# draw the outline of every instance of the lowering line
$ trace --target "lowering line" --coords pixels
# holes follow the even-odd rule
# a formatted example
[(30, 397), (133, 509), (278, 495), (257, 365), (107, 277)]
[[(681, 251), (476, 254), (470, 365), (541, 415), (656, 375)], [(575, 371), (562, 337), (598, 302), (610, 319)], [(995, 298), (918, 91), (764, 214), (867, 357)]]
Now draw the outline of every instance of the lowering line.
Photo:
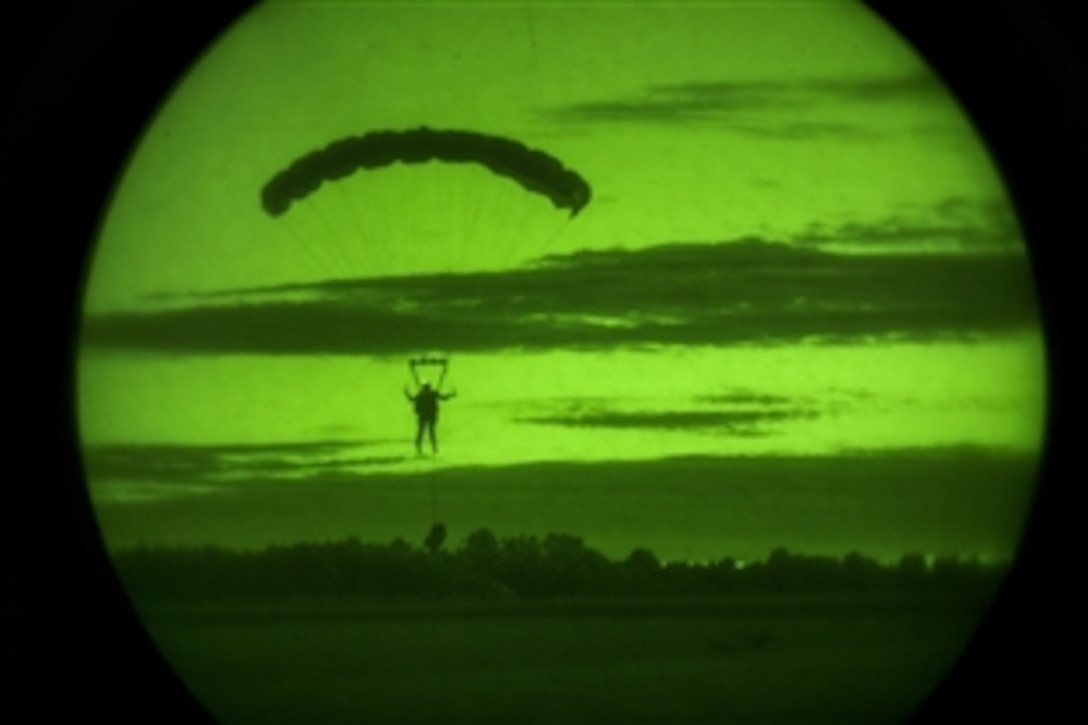
[(431, 502), (431, 523), (432, 527), (437, 526), (437, 499), (436, 476), (436, 455), (432, 454), (430, 474)]

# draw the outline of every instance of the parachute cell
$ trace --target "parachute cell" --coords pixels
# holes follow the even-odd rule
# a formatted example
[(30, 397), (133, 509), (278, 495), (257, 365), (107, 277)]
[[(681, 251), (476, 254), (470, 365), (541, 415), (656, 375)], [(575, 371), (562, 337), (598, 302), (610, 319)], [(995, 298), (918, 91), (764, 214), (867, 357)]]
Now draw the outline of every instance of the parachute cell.
[(567, 209), (573, 217), (590, 201), (590, 186), (579, 174), (567, 168), (555, 157), (510, 139), (468, 131), (422, 129), (404, 131), (378, 131), (338, 140), (321, 149), (303, 156), (269, 180), (261, 192), (262, 208), (274, 218), (283, 214), (296, 202), (317, 190), (323, 183), (338, 180), (363, 169), (376, 169), (397, 163), (416, 164), (433, 161), (477, 164), (517, 183), (527, 190), (547, 197), (556, 209)]

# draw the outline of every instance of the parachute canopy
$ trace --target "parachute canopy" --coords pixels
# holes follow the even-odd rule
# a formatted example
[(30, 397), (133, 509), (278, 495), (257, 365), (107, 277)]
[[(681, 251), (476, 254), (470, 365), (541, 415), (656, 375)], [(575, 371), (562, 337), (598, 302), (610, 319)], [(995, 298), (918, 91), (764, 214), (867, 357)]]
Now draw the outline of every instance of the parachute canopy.
[(404, 131), (376, 131), (335, 141), (324, 148), (302, 156), (267, 182), (261, 192), (262, 207), (271, 216), (278, 217), (287, 211), (292, 204), (315, 191), (325, 182), (344, 178), (362, 169), (375, 169), (397, 163), (414, 164), (432, 161), (479, 164), (496, 174), (513, 180), (529, 191), (547, 197), (557, 209), (568, 209), (573, 217), (590, 201), (591, 191), (588, 183), (577, 173), (567, 168), (555, 157), (510, 139), (468, 131), (421, 128)]

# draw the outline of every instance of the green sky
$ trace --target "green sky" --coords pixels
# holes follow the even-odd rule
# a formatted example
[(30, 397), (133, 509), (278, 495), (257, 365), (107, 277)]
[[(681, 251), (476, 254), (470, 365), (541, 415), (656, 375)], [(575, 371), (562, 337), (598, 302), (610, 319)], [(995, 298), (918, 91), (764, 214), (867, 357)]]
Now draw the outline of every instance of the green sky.
[[(559, 461), (655, 460), (678, 456), (834, 455), (845, 451), (987, 449), (1038, 453), (1043, 433), (1043, 349), (1028, 262), (1017, 223), (994, 167), (950, 95), (917, 56), (867, 9), (854, 3), (520, 4), (295, 2), (262, 4), (229, 30), (180, 83), (147, 128), (108, 208), (88, 283), (80, 377), (81, 431), (93, 458), (92, 489), (124, 479), (130, 493), (187, 478), (196, 492), (253, 473), (296, 481), (299, 467), (382, 472), (403, 467), (413, 431), (402, 393), (408, 355), (440, 350), (454, 356), (450, 383), (462, 393), (441, 424), (452, 464), (496, 466)], [(499, 134), (552, 154), (589, 181), (594, 198), (574, 219), (538, 195), (474, 166), (433, 163), (368, 171), (323, 186), (276, 219), (260, 208), (262, 185), (298, 157), (347, 136), (422, 126)]]
[[(861, 5), (837, 2), (802, 4), (716, 3), (667, 5), (271, 3), (258, 8), (227, 33), (177, 89), (147, 131), (107, 217), (88, 295), (90, 311), (140, 303), (144, 294), (230, 288), (312, 276), (376, 274), (389, 267), (406, 273), (432, 265), (515, 263), (533, 252), (644, 246), (678, 241), (715, 242), (751, 235), (774, 240), (959, 250), (963, 244), (1016, 245), (1015, 234), (995, 172), (961, 114), (921, 61)], [(508, 136), (551, 152), (592, 182), (594, 202), (574, 223), (564, 224), (545, 206), (511, 220), (503, 204), (528, 204), (516, 193), (464, 169), (385, 174), (389, 179), (357, 179), (355, 196), (333, 188), (298, 213), (273, 221), (255, 204), (260, 186), (295, 158), (339, 138), (379, 129), (422, 126), (468, 129)], [(461, 224), (462, 207), (490, 223)], [(434, 245), (469, 247), (453, 258)], [(411, 239), (412, 253), (388, 238)], [(439, 218), (421, 219), (420, 205)]]

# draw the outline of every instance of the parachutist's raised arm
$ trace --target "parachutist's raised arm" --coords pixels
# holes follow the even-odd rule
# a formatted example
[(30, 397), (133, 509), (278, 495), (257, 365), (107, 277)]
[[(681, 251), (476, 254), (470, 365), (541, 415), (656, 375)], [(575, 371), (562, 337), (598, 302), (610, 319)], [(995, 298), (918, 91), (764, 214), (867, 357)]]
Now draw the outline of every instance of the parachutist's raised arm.
[(417, 367), (417, 361), (413, 359), (414, 360), (410, 360), (409, 365), (411, 372), (413, 380), (418, 389), (421, 385), (417, 372), (416, 365)]
[(415, 397), (408, 388), (405, 388), (404, 392), (406, 397), (409, 402), (415, 402)]

